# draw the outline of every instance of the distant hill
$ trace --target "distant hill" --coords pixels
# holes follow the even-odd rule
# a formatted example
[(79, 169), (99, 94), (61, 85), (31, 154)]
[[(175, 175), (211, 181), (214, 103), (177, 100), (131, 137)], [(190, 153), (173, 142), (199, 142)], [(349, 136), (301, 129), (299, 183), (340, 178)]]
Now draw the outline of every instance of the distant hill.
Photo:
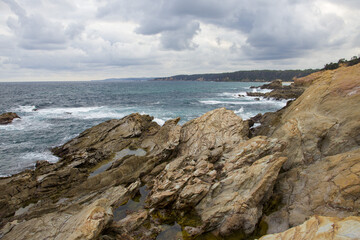
[(320, 70), (316, 69), (307, 69), (305, 70), (260, 70), (242, 71), (230, 72), (226, 73), (204, 74), (180, 75), (170, 77), (158, 78), (152, 79), (155, 81), (208, 81), (231, 82), (265, 82), (272, 81), (276, 79), (280, 79), (284, 81), (293, 81), (293, 77), (302, 77)]
[(105, 81), (109, 82), (118, 81), (145, 81), (152, 80), (155, 78), (108, 78), (110, 79), (98, 80), (96, 81)]

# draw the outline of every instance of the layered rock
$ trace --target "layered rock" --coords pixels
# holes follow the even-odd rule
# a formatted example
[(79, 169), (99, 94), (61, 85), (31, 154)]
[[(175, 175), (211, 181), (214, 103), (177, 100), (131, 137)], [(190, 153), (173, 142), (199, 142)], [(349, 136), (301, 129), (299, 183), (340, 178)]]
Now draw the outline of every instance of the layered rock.
[(282, 233), (267, 235), (258, 239), (261, 240), (313, 240), (339, 240), (337, 239), (355, 240), (360, 238), (360, 217), (355, 217), (355, 216), (344, 218), (327, 217), (319, 216), (314, 216), (308, 220), (304, 223), (296, 227), (290, 229)]
[(247, 141), (247, 128), (242, 120), (233, 113), (224, 109), (220, 109), (208, 113), (197, 119), (190, 121), (182, 127), (180, 142), (177, 148), (177, 157), (165, 167), (164, 171), (153, 180), (153, 187), (147, 199), (149, 208), (156, 208), (189, 209), (194, 208), (202, 221), (202, 225), (194, 229), (188, 227), (188, 231), (198, 234), (204, 232), (216, 230), (215, 235), (229, 236), (233, 231), (242, 230), (247, 234), (252, 233), (262, 213), (262, 206), (269, 198), (279, 170), (286, 159), (279, 156), (284, 145), (275, 139), (269, 139), (265, 137), (258, 137)]
[[(65, 199), (54, 204), (53, 208), (56, 208), (56, 211), (44, 214), (38, 213), (39, 216), (31, 218), (26, 221), (21, 221), (15, 220), (8, 223), (0, 232), (3, 240), (10, 239), (64, 239), (96, 239), (102, 231), (112, 220), (113, 212), (112, 208), (113, 206), (129, 199), (139, 185), (138, 181), (126, 188), (121, 186), (110, 188), (100, 195), (94, 196), (88, 196), (87, 199)], [(41, 206), (34, 206), (32, 211), (41, 211)], [(50, 208), (49, 204), (47, 207)]]
[[(163, 230), (166, 223), (179, 224), (184, 236), (190, 239), (201, 237), (248, 239), (266, 233), (280, 233), (263, 237), (263, 239), (334, 239), (338, 236), (357, 239), (359, 219), (360, 211), (360, 133), (360, 65), (316, 73), (302, 79), (296, 79), (294, 85), (306, 89), (301, 96), (277, 112), (257, 116), (252, 121), (259, 121), (262, 125), (249, 133), (249, 121), (244, 121), (231, 111), (221, 108), (212, 111), (179, 127), (177, 119), (169, 120), (161, 128), (148, 115), (132, 114), (119, 120), (110, 120), (87, 130), (64, 145), (53, 150), (61, 159), (57, 163), (37, 162), (35, 170), (28, 170), (8, 178), (0, 178), (0, 198), (1, 236), (5, 239), (154, 239)], [(145, 204), (115, 221), (113, 215), (119, 207), (133, 197), (144, 183), (150, 189)], [(132, 152), (143, 151), (141, 156)]]
[[(284, 109), (273, 115), (269, 123), (259, 127), (258, 131), (272, 137), (279, 138), (288, 143), (283, 153), (288, 159), (283, 166), (284, 171), (279, 176), (274, 189), (274, 196), (278, 196), (281, 200), (277, 203), (279, 209), (263, 219), (269, 224), (269, 233), (279, 232), (300, 224), (313, 215), (321, 215), (335, 217), (345, 217), (355, 215), (360, 215), (359, 206), (360, 188), (359, 190), (360, 177), (357, 168), (359, 162), (360, 130), (360, 65), (345, 67), (332, 71), (326, 71), (305, 77), (303, 82), (304, 86), (312, 83), (300, 97)], [(302, 84), (302, 79), (297, 79), (297, 84)]]
[(17, 118), (21, 118), (15, 113), (11, 112), (7, 112), (7, 113), (0, 114), (0, 124), (8, 124), (12, 122), (13, 120), (13, 119)]

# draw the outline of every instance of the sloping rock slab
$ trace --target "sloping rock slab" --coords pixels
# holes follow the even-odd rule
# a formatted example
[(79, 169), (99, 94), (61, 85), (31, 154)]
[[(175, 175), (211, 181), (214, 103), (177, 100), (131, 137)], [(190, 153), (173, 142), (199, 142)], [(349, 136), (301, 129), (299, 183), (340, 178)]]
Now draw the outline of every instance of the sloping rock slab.
[(346, 218), (325, 217), (319, 216), (314, 216), (307, 221), (302, 224), (298, 226), (281, 233), (262, 236), (259, 240), (356, 240), (360, 239), (360, 217), (351, 216)]

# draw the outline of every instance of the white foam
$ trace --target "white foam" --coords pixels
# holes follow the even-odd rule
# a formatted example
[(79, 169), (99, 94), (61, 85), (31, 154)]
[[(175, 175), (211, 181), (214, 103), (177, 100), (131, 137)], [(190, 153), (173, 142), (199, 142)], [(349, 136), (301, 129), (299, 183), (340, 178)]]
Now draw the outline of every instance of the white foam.
[(46, 151), (42, 152), (32, 152), (26, 153), (19, 158), (26, 160), (26, 162), (32, 162), (34, 163), (39, 160), (45, 160), (51, 163), (54, 163), (58, 161), (59, 159), (59, 158), (55, 156), (49, 151)]
[(14, 120), (11, 124), (5, 125), (0, 125), (0, 129), (7, 131), (28, 131), (39, 130), (48, 128), (53, 125), (49, 123), (48, 123), (42, 119), (39, 119), (35, 116), (32, 115), (28, 116), (22, 116), (21, 119), (14, 119)]
[(252, 92), (265, 93), (267, 93), (273, 91), (270, 89), (266, 89), (254, 88), (253, 87)]
[(158, 118), (154, 118), (154, 120), (152, 120), (158, 124), (158, 125), (163, 126), (165, 122), (165, 120)]
[(248, 112), (244, 112), (237, 114), (239, 116), (244, 120), (250, 119), (253, 115), (252, 113)]
[(242, 106), (241, 108), (233, 112), (236, 114), (239, 114), (244, 112), (244, 108)]
[(263, 102), (259, 101), (225, 101), (209, 100), (203, 100), (198, 102), (209, 105), (228, 104), (231, 105), (245, 105), (260, 104)]
[(53, 117), (64, 119), (74, 118), (85, 119), (91, 119), (114, 118), (121, 118), (128, 114), (126, 111), (130, 108), (112, 108), (100, 106), (101, 107), (88, 107), (66, 108), (58, 108), (40, 109), (36, 112), (41, 116), (47, 118), (55, 118)]
[(12, 111), (17, 112), (32, 112), (37, 108), (33, 105), (26, 105), (24, 106), (18, 106), (18, 107), (13, 109)]

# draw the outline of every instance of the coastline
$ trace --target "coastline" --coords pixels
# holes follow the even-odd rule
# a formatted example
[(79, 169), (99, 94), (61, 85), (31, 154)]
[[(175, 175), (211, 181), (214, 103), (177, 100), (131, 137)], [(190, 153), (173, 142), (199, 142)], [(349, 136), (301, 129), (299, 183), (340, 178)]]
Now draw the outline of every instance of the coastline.
[[(277, 112), (263, 115), (256, 130), (250, 134), (249, 121), (244, 121), (233, 112), (222, 108), (209, 112), (180, 126), (179, 119), (167, 120), (162, 127), (153, 122), (153, 118), (146, 115), (132, 114), (119, 120), (110, 120), (93, 127), (53, 151), (60, 159), (58, 163), (38, 162), (34, 171), (27, 170), (8, 178), (0, 178), (0, 190), (5, 193), (0, 200), (3, 239), (14, 239), (25, 236), (29, 239), (49, 237), (56, 233), (57, 237), (69, 239), (81, 238), (136, 239), (141, 235), (154, 239), (167, 228), (162, 226), (170, 222), (180, 224), (182, 238), (195, 239), (200, 236), (226, 238), (233, 236), (247, 238), (290, 231), (292, 226), (298, 226), (305, 233), (317, 231), (313, 225), (300, 225), (316, 214), (322, 222), (343, 222), (357, 226), (360, 222), (358, 210), (360, 189), (356, 187), (360, 180), (358, 131), (360, 127), (359, 122), (360, 84), (359, 76), (360, 65), (316, 73), (296, 80), (294, 85), (305, 86), (302, 95)], [(134, 197), (144, 184), (149, 189), (145, 204), (122, 219), (114, 221), (114, 210)], [(89, 173), (103, 161), (114, 158), (114, 154), (126, 149), (144, 149), (146, 156), (127, 155), (114, 161), (109, 169), (90, 178)], [(261, 239), (276, 239), (279, 235), (268, 235)], [(188, 212), (196, 212), (196, 216), (188, 217)], [(292, 232), (281, 235), (290, 238)], [(352, 222), (346, 222), (346, 217), (352, 218)], [(345, 219), (333, 218), (337, 216)]]

